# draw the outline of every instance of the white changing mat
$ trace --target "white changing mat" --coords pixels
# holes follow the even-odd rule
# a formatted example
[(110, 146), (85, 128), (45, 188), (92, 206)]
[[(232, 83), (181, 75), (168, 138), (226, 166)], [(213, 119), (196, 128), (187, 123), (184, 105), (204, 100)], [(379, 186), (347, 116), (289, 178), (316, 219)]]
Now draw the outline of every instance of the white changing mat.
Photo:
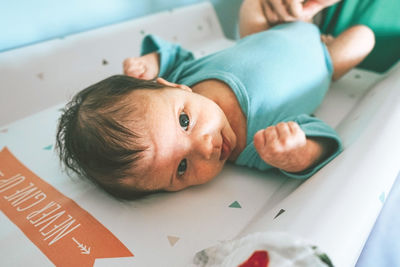
[[(142, 200), (131, 202), (121, 202), (112, 198), (88, 182), (70, 178), (60, 170), (59, 161), (53, 150), (59, 110), (74, 93), (105, 77), (122, 72), (122, 62), (125, 57), (139, 55), (141, 39), (148, 33), (156, 34), (170, 41), (178, 42), (199, 57), (231, 45), (232, 41), (225, 38), (211, 4), (205, 3), (161, 13), (144, 18), (0, 54), (0, 79), (2, 86), (0, 93), (0, 135), (0, 150), (6, 146), (18, 159), (43, 180), (74, 201), (102, 224), (133, 253), (134, 257), (96, 259), (95, 266), (185, 266), (192, 261), (195, 253), (222, 240), (231, 239), (253, 231), (270, 230), (283, 230), (297, 234), (312, 241), (328, 254), (336, 266), (350, 266), (354, 264), (399, 169), (400, 140), (393, 140), (400, 134), (399, 101), (399, 63), (388, 77), (360, 70), (354, 70), (334, 84), (316, 115), (336, 128), (344, 139), (346, 151), (300, 187), (301, 181), (287, 178), (274, 171), (264, 173), (249, 169), (228, 165), (218, 177), (209, 183), (176, 193), (154, 195)], [(17, 265), (46, 266), (56, 264), (43, 254), (4, 214), (0, 214), (0, 249), (2, 253), (2, 263), (6, 266)], [(82, 253), (70, 234), (62, 239), (66, 246), (74, 246), (77, 250), (59, 251), (61, 263), (67, 266), (68, 260)], [(369, 92), (370, 85), (383, 78), (383, 82)], [(86, 245), (94, 251), (97, 246), (89, 241)], [(398, 152), (387, 154), (388, 147)], [(9, 203), (2, 201), (2, 208)], [(51, 107), (38, 113), (44, 107)]]

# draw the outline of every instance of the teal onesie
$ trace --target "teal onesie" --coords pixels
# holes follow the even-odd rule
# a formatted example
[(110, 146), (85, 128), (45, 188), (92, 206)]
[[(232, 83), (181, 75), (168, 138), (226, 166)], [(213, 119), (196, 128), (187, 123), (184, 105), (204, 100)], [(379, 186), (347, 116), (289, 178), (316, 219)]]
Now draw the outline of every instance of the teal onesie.
[(245, 148), (236, 160), (236, 164), (264, 170), (272, 168), (262, 160), (255, 149), (253, 142), (253, 136), (259, 130), (278, 123), (288, 121), (296, 121), (308, 137), (316, 137), (329, 138), (337, 147), (331, 155), (317, 166), (298, 173), (289, 173), (281, 170), (285, 175), (295, 178), (304, 179), (309, 177), (340, 153), (342, 149), (340, 138), (332, 128), (320, 120), (310, 115), (321, 103), (329, 87), (333, 69), (330, 57), (325, 46), (321, 41), (319, 29), (312, 24), (301, 22), (294, 22), (276, 26), (266, 31), (248, 36), (240, 40), (231, 47), (203, 57), (196, 60), (192, 53), (175, 44), (169, 43), (155, 36), (149, 35), (145, 37), (142, 43), (142, 55), (153, 52), (158, 52), (160, 56), (160, 71), (159, 76), (171, 82), (192, 86), (199, 82), (210, 79), (217, 79), (227, 84), (234, 92), (247, 119), (247, 141)]

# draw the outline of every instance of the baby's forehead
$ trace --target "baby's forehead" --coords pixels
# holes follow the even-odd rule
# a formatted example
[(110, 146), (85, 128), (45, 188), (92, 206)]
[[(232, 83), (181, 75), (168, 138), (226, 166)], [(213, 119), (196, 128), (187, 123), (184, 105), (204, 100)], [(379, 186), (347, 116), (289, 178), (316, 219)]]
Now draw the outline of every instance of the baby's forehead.
[[(152, 139), (147, 136), (143, 140), (146, 145), (146, 149), (142, 152), (139, 158), (132, 167), (131, 172), (135, 174), (125, 179), (125, 183), (138, 190), (150, 191), (154, 191), (161, 190), (165, 188), (169, 185), (171, 179), (171, 175), (173, 171), (173, 155), (171, 155), (172, 151), (167, 152), (166, 154), (162, 151), (158, 150)], [(162, 142), (164, 140), (158, 140)]]
[(135, 90), (128, 95), (123, 101), (123, 105), (127, 105), (129, 112), (125, 119), (126, 123), (131, 124), (133, 128), (136, 125), (140, 125), (143, 131), (149, 125), (145, 125), (147, 120), (151, 119), (149, 116), (151, 110), (152, 102), (152, 97), (144, 91), (150, 91), (148, 90)]
[(143, 118), (148, 119), (155, 119), (151, 117), (153, 111), (157, 110), (157, 112), (163, 109), (165, 109), (165, 105), (161, 104), (162, 98), (161, 94), (162, 89), (139, 89), (132, 92), (127, 98), (128, 103), (134, 110), (136, 114)]
[(136, 190), (145, 191), (150, 191), (159, 190), (159, 184), (158, 178), (157, 171), (152, 164), (154, 156), (154, 150), (150, 147), (143, 152), (140, 157), (135, 163), (132, 167), (130, 171), (131, 175), (127, 175), (126, 177), (121, 180), (122, 184), (127, 186)]
[(140, 89), (139, 89), (132, 91), (125, 99), (126, 102), (127, 100), (127, 103), (138, 107), (145, 108), (149, 105), (152, 99), (151, 92), (153, 90)]

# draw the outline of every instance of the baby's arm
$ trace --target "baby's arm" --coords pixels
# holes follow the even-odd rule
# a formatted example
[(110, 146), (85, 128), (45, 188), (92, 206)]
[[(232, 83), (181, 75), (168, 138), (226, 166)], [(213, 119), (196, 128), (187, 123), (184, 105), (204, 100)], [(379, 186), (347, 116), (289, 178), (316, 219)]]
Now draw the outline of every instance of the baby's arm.
[(159, 73), (159, 55), (156, 51), (151, 53), (147, 54), (140, 57), (131, 57), (124, 60), (123, 64), (124, 70), (124, 74), (136, 78), (146, 80), (151, 80), (157, 77)]
[(137, 58), (128, 58), (124, 63), (124, 70), (125, 74), (141, 79), (153, 79), (159, 76), (172, 82), (180, 75), (180, 68), (183, 63), (194, 60), (193, 54), (189, 51), (183, 48), (178, 44), (172, 43), (162, 39), (154, 35), (148, 35), (142, 40), (141, 51), (141, 57)]
[(307, 138), (304, 132), (296, 122), (290, 121), (288, 122), (282, 122), (274, 126), (271, 126), (257, 132), (254, 137), (254, 145), (261, 158), (268, 164), (284, 171), (293, 173), (300, 172), (317, 165), (329, 155), (331, 154), (334, 149), (328, 139), (315, 137)]

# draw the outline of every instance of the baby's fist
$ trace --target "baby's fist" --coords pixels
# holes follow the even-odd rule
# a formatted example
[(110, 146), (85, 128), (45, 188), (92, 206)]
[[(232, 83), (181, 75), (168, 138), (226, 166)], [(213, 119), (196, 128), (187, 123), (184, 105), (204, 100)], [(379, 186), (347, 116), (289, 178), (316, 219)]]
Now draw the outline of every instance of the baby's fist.
[(304, 170), (309, 164), (304, 154), (306, 151), (306, 146), (307, 140), (305, 134), (297, 123), (292, 121), (287, 122), (281, 122), (274, 126), (271, 126), (257, 132), (254, 137), (254, 145), (261, 158), (268, 164), (277, 168), (279, 168), (289, 172), (298, 172)]
[(124, 60), (123, 65), (124, 70), (124, 74), (132, 77), (145, 80), (149, 80), (153, 79), (157, 76), (159, 71), (158, 60), (158, 53), (152, 53), (139, 57), (131, 57)]

